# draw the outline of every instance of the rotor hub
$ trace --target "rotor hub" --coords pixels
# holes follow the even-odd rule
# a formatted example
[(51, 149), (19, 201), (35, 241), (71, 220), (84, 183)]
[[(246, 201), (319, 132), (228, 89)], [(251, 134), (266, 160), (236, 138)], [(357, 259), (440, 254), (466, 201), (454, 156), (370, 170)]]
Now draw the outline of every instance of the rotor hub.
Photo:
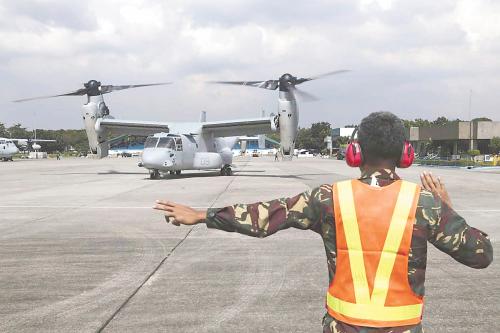
[(100, 92), (101, 82), (95, 80), (91, 80), (86, 83), (84, 83), (84, 86), (87, 90), (87, 95), (91, 96), (95, 96), (100, 94)]

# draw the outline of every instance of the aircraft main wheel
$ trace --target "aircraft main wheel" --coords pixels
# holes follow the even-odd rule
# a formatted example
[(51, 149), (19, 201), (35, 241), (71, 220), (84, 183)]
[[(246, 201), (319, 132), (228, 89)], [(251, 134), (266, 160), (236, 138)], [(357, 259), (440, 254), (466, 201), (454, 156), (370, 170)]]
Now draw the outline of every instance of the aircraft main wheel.
[(224, 166), (221, 170), (220, 174), (222, 175), (220, 176), (228, 176), (232, 175), (232, 171), (230, 166), (228, 165)]
[(150, 177), (150, 179), (158, 179), (160, 176), (160, 174), (158, 170), (154, 169), (155, 170), (151, 170), (149, 171)]
[(180, 175), (181, 174), (181, 170), (176, 170), (175, 173), (176, 175)]
[(171, 175), (174, 175), (176, 173), (173, 171), (169, 171), (170, 176)]

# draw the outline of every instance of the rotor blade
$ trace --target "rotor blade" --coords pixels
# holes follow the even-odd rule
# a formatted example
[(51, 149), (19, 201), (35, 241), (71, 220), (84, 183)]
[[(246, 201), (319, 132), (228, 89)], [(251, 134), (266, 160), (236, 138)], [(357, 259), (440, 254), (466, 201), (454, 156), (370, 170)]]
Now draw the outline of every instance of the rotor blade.
[(244, 85), (253, 87), (266, 89), (271, 90), (275, 90), (277, 89), (279, 85), (279, 81), (277, 80), (269, 80), (265, 81), (209, 81), (209, 83), (219, 84), (240, 85)]
[(351, 70), (347, 70), (343, 69), (342, 70), (338, 70), (322, 74), (314, 76), (307, 78), (303, 78), (297, 79), (296, 84), (298, 84), (309, 81), (322, 78), (328, 76), (349, 72)]
[(293, 94), (301, 100), (305, 102), (319, 101), (319, 98), (309, 93), (299, 89), (295, 87), (290, 87), (289, 89), (291, 90)]
[(57, 97), (68, 96), (81, 96), (86, 94), (87, 93), (87, 89), (85, 88), (81, 88), (73, 92), (63, 94), (47, 96), (35, 97), (22, 99), (12, 101), (14, 102), (22, 102), (40, 99), (45, 99)]
[(101, 85), (100, 90), (102, 94), (109, 93), (115, 91), (123, 90), (133, 88), (145, 87), (150, 86), (155, 86), (172, 84), (172, 82), (165, 82), (163, 83), (142, 84), (136, 85)]

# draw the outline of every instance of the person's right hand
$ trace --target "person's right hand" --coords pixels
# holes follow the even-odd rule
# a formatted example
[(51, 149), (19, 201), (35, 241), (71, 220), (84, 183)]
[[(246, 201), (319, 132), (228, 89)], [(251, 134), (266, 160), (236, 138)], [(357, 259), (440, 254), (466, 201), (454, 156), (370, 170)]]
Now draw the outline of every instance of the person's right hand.
[(174, 225), (179, 226), (180, 224), (189, 225), (193, 225), (202, 222), (206, 217), (206, 211), (202, 210), (196, 210), (190, 207), (175, 203), (163, 200), (156, 200), (156, 205), (152, 208), (163, 212), (165, 216), (167, 222), (170, 222)]
[(436, 196), (440, 198), (442, 202), (449, 206), (450, 208), (452, 207), (451, 200), (443, 182), (440, 177), (435, 178), (431, 172), (424, 171), (420, 176), (423, 188), (428, 191), (432, 192)]

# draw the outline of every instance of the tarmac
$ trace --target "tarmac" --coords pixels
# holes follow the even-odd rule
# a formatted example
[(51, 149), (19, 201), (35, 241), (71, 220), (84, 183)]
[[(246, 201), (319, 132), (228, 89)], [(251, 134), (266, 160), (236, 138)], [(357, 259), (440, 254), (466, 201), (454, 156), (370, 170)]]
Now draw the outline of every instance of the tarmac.
[[(263, 332), (321, 332), (325, 293), (328, 286), (328, 276), (323, 245), (319, 236), (310, 231), (286, 230), (265, 239), (256, 239), (242, 235), (207, 229), (204, 225), (176, 227), (166, 223), (160, 213), (151, 209), (156, 199), (166, 199), (198, 207), (219, 207), (234, 203), (253, 202), (294, 195), (322, 184), (358, 176), (358, 170), (349, 168), (341, 161), (314, 158), (274, 163), (272, 158), (243, 158), (236, 160), (235, 176), (222, 177), (216, 172), (187, 172), (180, 176), (171, 176), (151, 181), (145, 169), (137, 167), (137, 158), (111, 158), (96, 160), (74, 158), (58, 160), (22, 160), (0, 163), (0, 332)], [(472, 225), (488, 233), (494, 245), (495, 260), (486, 270), (475, 270), (464, 266), (429, 245), (424, 326), (427, 332), (498, 332), (500, 328), (500, 263), (498, 258), (500, 229), (500, 177), (498, 169), (472, 170), (445, 168), (430, 168), (432, 172), (442, 177), (446, 183), (456, 210)], [(399, 173), (408, 180), (417, 181), (420, 172), (427, 169), (416, 166)]]

